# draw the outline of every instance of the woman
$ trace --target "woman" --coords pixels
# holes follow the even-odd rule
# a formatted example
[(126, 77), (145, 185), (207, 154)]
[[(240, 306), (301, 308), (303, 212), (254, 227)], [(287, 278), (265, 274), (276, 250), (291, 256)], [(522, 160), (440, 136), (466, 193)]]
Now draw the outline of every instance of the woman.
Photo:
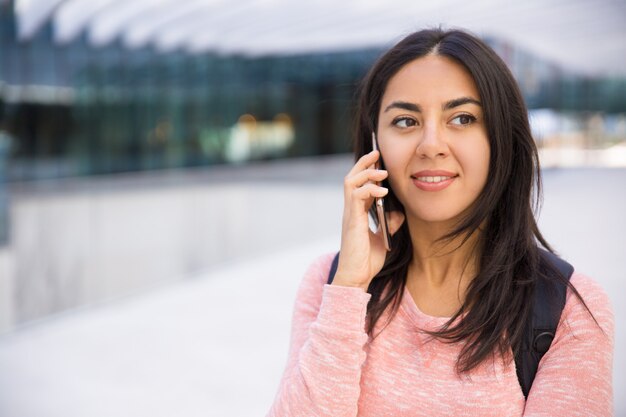
[[(361, 91), (355, 134), (356, 163), (344, 180), (345, 200), (340, 257), (332, 284), (327, 284), (333, 253), (321, 257), (307, 270), (296, 300), (288, 364), (269, 416), (536, 416), (612, 416), (612, 380), (613, 317), (606, 294), (589, 278), (576, 272), (567, 283), (567, 296), (551, 347), (541, 361), (527, 399), (519, 384), (514, 357), (520, 348), (526, 323), (532, 315), (533, 292), (539, 280), (565, 280), (554, 272), (546, 272), (537, 244), (551, 250), (539, 231), (533, 215), (533, 185), (540, 186), (537, 155), (523, 99), (510, 72), (498, 56), (482, 41), (462, 31), (424, 30), (408, 36), (379, 59), (366, 78)], [(386, 251), (381, 232), (373, 233), (368, 227), (368, 213), (376, 196), (386, 198), (392, 251)], [(372, 131), (377, 135), (379, 151), (372, 151)], [(385, 169), (374, 169), (376, 161), (384, 162)]]

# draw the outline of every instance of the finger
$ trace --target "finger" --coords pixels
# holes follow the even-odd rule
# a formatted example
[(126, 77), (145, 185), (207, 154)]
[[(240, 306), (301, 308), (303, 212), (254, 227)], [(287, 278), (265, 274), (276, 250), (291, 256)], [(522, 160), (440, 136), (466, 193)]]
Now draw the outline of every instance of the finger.
[(365, 184), (369, 181), (378, 182), (384, 180), (388, 176), (388, 172), (385, 170), (380, 170), (368, 168), (366, 170), (359, 172), (352, 176), (345, 179), (345, 185), (347, 190), (363, 186)]
[(361, 201), (372, 198), (377, 197), (385, 197), (388, 193), (388, 189), (375, 184), (369, 183), (353, 190), (351, 194), (354, 200)]
[(347, 175), (348, 178), (359, 172), (369, 168), (371, 166), (378, 160), (380, 153), (376, 150), (364, 155), (358, 160), (350, 171)]

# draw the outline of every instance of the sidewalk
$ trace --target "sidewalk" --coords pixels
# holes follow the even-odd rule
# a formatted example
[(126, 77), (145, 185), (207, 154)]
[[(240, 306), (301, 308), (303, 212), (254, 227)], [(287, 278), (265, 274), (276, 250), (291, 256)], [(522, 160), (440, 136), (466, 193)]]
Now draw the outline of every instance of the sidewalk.
[(296, 290), (305, 268), (317, 255), (338, 249), (339, 236), (256, 259), (224, 266), (192, 279), (85, 311), (67, 313), (30, 326), (0, 340), (0, 415), (4, 417), (169, 417), (174, 416), (191, 417), (261, 416), (270, 409), (286, 360), (291, 312)]

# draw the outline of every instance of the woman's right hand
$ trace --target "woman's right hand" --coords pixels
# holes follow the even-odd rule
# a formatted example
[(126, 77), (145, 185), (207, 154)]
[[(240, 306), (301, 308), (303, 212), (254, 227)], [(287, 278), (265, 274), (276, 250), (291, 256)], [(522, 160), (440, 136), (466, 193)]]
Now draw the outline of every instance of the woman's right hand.
[[(366, 291), (372, 279), (383, 267), (386, 255), (381, 228), (375, 234), (370, 230), (369, 225), (368, 211), (374, 201), (374, 197), (385, 197), (388, 192), (387, 188), (378, 185), (377, 183), (387, 178), (387, 171), (374, 169), (375, 163), (380, 157), (379, 151), (372, 151), (359, 159), (344, 180), (344, 211), (343, 216), (341, 246), (338, 267), (332, 285), (359, 287)], [(388, 226), (392, 235), (401, 227), (405, 215), (398, 211), (387, 213)]]

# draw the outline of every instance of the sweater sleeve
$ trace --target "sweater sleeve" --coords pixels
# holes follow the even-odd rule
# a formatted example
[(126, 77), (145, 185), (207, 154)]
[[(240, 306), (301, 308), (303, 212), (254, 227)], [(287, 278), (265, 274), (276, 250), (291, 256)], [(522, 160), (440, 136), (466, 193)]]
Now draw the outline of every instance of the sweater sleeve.
[(524, 417), (559, 416), (582, 416), (605, 417), (613, 415), (612, 369), (614, 336), (614, 318), (609, 298), (599, 285), (590, 278), (576, 272), (571, 278), (571, 282), (580, 294), (598, 323), (597, 324), (576, 296), (568, 289), (566, 303), (552, 345), (541, 361), (526, 404)]
[(368, 339), (365, 329), (366, 308), (371, 295), (360, 289), (329, 285), (325, 284), (334, 254), (328, 254), (319, 258), (309, 266), (299, 287), (293, 313), (290, 346), (287, 363), (275, 400), (267, 417), (321, 417), (325, 416), (342, 417), (357, 417), (360, 388), (361, 367), (365, 360), (364, 346)]

